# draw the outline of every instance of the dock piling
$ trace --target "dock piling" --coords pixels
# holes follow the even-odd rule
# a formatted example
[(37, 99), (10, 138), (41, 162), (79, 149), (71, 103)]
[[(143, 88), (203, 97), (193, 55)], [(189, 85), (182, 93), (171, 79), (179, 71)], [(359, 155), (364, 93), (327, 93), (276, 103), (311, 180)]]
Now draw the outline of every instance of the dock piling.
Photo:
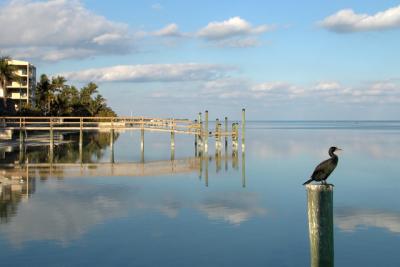
[(141, 163), (144, 163), (144, 130), (142, 127), (141, 132), (141, 140), (140, 138), (141, 142)]
[(334, 267), (334, 246), (333, 223), (333, 185), (310, 184), (306, 186), (307, 192), (308, 212), (309, 234), (310, 243), (311, 265), (313, 267)]
[(208, 141), (209, 129), (208, 125), (209, 123), (209, 117), (208, 110), (206, 110), (205, 113), (205, 121), (204, 138), (204, 151), (207, 152), (208, 150)]
[(246, 122), (245, 117), (245, 108), (243, 108), (242, 111), (242, 137), (241, 135), (242, 141), (242, 151), (246, 150), (245, 149), (245, 126)]
[(83, 161), (83, 118), (80, 118), (80, 125), (79, 142), (79, 160), (82, 165)]
[(225, 149), (227, 148), (228, 144), (228, 139), (227, 135), (228, 131), (228, 117), (225, 117), (225, 130), (224, 128), (225, 134)]
[(114, 163), (114, 130), (113, 127), (110, 131), (110, 152), (111, 150), (110, 158), (110, 162), (113, 163)]

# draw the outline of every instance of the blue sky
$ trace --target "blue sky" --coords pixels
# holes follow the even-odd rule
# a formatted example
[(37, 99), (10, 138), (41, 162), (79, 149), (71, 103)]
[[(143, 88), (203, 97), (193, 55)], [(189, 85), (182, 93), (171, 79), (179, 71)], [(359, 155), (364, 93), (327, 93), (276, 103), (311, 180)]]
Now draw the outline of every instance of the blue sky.
[(87, 1), (70, 0), (39, 1), (1, 1), (0, 24), (7, 26), (0, 29), (0, 53), (32, 61), (41, 73), (66, 76), (70, 83), (81, 85), (90, 81), (98, 83), (102, 94), (109, 100), (109, 104), (121, 115), (131, 115), (194, 117), (198, 111), (209, 109), (211, 116), (238, 118), (242, 107), (247, 107), (249, 119), (398, 119), (400, 98), (399, 52), (400, 42), (400, 1), (325, 1), (322, 6), (321, 1), (262, 1)]

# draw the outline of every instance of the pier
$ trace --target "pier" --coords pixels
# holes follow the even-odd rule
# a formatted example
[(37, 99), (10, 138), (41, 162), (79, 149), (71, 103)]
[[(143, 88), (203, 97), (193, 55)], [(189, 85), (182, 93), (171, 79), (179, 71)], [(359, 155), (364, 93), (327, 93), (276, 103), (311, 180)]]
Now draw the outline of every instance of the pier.
[(115, 132), (128, 131), (141, 131), (140, 139), (142, 160), (144, 162), (145, 132), (162, 132), (170, 134), (171, 161), (175, 158), (175, 134), (194, 135), (194, 140), (195, 154), (203, 154), (207, 155), (209, 148), (209, 139), (215, 139), (215, 148), (216, 154), (220, 153), (224, 143), (225, 150), (228, 146), (228, 138), (230, 137), (232, 141), (232, 153), (237, 153), (239, 145), (239, 128), (241, 128), (241, 142), (242, 152), (244, 152), (245, 146), (245, 109), (242, 109), (242, 116), (241, 127), (239, 127), (239, 122), (233, 122), (230, 130), (228, 126), (228, 117), (224, 118), (224, 128), (218, 117), (215, 121), (215, 128), (209, 128), (210, 124), (209, 119), (209, 112), (205, 111), (203, 119), (201, 112), (196, 120), (168, 118), (157, 118), (138, 116), (108, 117), (4, 117), (0, 117), (0, 133), (9, 133), (5, 136), (13, 136), (13, 133), (19, 133), (19, 144), (21, 152), (29, 134), (35, 132), (47, 132), (49, 136), (50, 158), (52, 158), (55, 142), (55, 133), (59, 134), (73, 132), (79, 132), (79, 148), (80, 154), (82, 154), (83, 136), (83, 132), (96, 131), (110, 133), (110, 147), (112, 152), (110, 162), (114, 163), (114, 141)]
[[(18, 132), (19, 136), (20, 142), (23, 143), (29, 132), (47, 131), (49, 134), (49, 141), (50, 147), (54, 147), (54, 132), (74, 132), (79, 131), (80, 135), (79, 142), (81, 145), (84, 131), (96, 131), (109, 132), (113, 143), (114, 131), (131, 131), (140, 130), (142, 147), (144, 148), (144, 132), (146, 131), (171, 133), (171, 148), (175, 148), (175, 134), (195, 135), (195, 145), (196, 149), (203, 149), (208, 152), (208, 138), (214, 138), (216, 149), (222, 148), (222, 137), (225, 141), (225, 146), (227, 146), (227, 138), (231, 136), (233, 146), (236, 146), (239, 139), (239, 123), (234, 122), (230, 131), (228, 128), (228, 119), (226, 116), (224, 129), (218, 118), (216, 120), (215, 129), (209, 129), (209, 113), (205, 110), (204, 123), (200, 112), (197, 120), (166, 118), (157, 118), (137, 116), (107, 117), (4, 117), (0, 117), (0, 131), (5, 136), (10, 136), (10, 132)], [(242, 113), (242, 147), (244, 150), (245, 111), (243, 108)]]

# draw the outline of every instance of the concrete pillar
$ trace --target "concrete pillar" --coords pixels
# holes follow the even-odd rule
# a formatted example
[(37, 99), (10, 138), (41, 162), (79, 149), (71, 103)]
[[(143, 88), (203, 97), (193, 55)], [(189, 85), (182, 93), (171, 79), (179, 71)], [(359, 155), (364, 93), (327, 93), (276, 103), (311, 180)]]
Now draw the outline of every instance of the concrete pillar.
[(311, 265), (313, 267), (334, 267), (334, 245), (333, 222), (333, 186), (331, 185), (310, 184), (306, 186), (307, 192), (308, 212), (309, 234), (310, 243)]

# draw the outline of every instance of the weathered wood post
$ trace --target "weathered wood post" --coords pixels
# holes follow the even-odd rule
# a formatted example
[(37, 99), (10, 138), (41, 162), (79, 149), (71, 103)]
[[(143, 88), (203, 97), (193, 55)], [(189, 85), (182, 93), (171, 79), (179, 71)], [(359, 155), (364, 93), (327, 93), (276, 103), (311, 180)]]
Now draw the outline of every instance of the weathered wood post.
[(82, 165), (83, 161), (83, 119), (81, 116), (80, 121), (80, 126), (79, 143), (79, 160)]
[(237, 123), (233, 123), (232, 126), (232, 147), (233, 153), (237, 153), (238, 147), (238, 125)]
[(22, 164), (24, 160), (24, 142), (25, 144), (23, 129), (22, 122), (22, 118), (20, 118), (19, 127), (19, 163)]
[(334, 267), (334, 246), (333, 223), (333, 185), (310, 184), (306, 186), (307, 190), (308, 213), (309, 233), (310, 244), (311, 264), (312, 267)]
[(54, 143), (54, 139), (53, 126), (53, 122), (52, 118), (49, 119), (50, 129), (50, 147), (49, 151), (50, 163), (53, 163)]
[(20, 144), (23, 144), (25, 142), (24, 138), (23, 125), (22, 118), (20, 118), (19, 127), (19, 138)]
[(173, 118), (171, 121), (170, 119), (171, 129), (171, 146), (170, 144), (171, 148), (171, 160), (173, 160), (175, 152), (175, 121)]
[(237, 169), (239, 168), (238, 163), (239, 160), (238, 159), (238, 123), (233, 123), (232, 128), (232, 167), (233, 169)]
[(228, 117), (225, 117), (225, 130), (224, 128), (225, 134), (225, 149), (227, 149), (228, 143), (228, 139), (227, 135), (228, 129)]
[(242, 151), (246, 150), (245, 149), (245, 122), (246, 124), (245, 117), (245, 108), (243, 108), (242, 111), (242, 137), (241, 135), (242, 141)]
[(195, 130), (196, 131), (195, 134), (195, 140), (194, 144), (195, 148), (195, 156), (197, 156), (198, 144), (198, 134), (197, 132), (198, 128), (197, 130), (198, 124), (198, 120), (196, 120), (198, 119), (194, 120), (195, 126), (196, 127)]
[(245, 188), (246, 186), (246, 177), (245, 164), (246, 166), (245, 161), (245, 151), (242, 151), (242, 187)]
[(111, 152), (110, 157), (110, 163), (114, 163), (114, 131), (113, 127), (110, 131), (110, 154)]
[(209, 159), (208, 152), (205, 152), (205, 158), (204, 156), (205, 162), (205, 186), (208, 187), (208, 180), (209, 176), (208, 178), (209, 172)]
[(199, 126), (198, 133), (198, 150), (201, 151), (202, 151), (203, 147), (203, 138), (202, 133), (203, 135), (203, 129), (202, 114), (200, 111), (198, 114), (198, 128)]
[(200, 122), (199, 124), (199, 128), (198, 143), (198, 147), (199, 155), (201, 154), (204, 148), (203, 137), (203, 122)]
[(142, 127), (141, 132), (141, 144), (140, 142), (141, 146), (141, 162), (144, 163), (144, 130)]
[(208, 122), (209, 118), (209, 115), (207, 109), (205, 112), (205, 121), (204, 138), (204, 151), (207, 152), (208, 150), (208, 140), (209, 130), (208, 126), (209, 120)]
[(111, 122), (110, 137), (110, 152), (111, 150), (110, 161), (112, 163), (114, 163), (114, 122), (113, 124), (114, 119), (112, 118), (111, 118)]
[(199, 168), (198, 177), (200, 181), (202, 177), (203, 167), (203, 155), (200, 155), (199, 158)]
[(219, 150), (219, 120), (220, 119), (216, 118), (215, 125), (214, 135), (215, 141), (215, 153), (217, 154)]

